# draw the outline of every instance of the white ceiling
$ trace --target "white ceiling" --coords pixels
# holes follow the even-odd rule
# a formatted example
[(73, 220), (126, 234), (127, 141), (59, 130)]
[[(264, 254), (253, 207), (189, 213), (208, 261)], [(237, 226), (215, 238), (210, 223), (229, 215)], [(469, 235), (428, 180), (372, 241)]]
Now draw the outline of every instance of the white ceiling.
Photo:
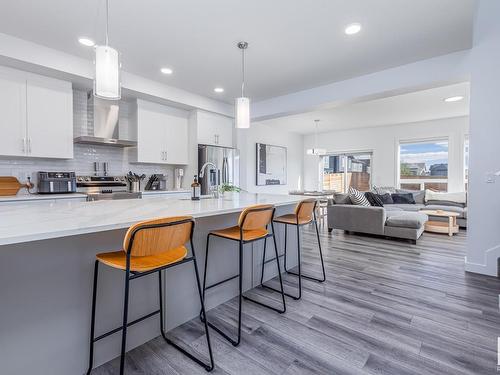
[[(368, 101), (300, 114), (259, 122), (279, 129), (306, 134), (314, 133), (315, 127), (314, 119), (319, 119), (318, 132), (398, 124), (407, 123), (469, 115), (469, 94), (470, 86), (468, 82), (451, 85)], [(445, 97), (464, 96), (463, 100), (455, 102), (444, 102)]]
[[(473, 12), (477, 0), (272, 0), (253, 0), (245, 1), (223, 0), (110, 0), (110, 44), (121, 51), (124, 70), (193, 92), (227, 101), (238, 95), (240, 76), (240, 55), (235, 43), (244, 39), (250, 43), (247, 56), (247, 92), (254, 100), (267, 98), (304, 89), (471, 47)], [(86, 58), (92, 59), (92, 49), (80, 45), (76, 39), (81, 36), (89, 36), (102, 44), (104, 36), (104, 0), (1, 0), (0, 32), (15, 36)], [(355, 36), (346, 36), (342, 30), (350, 22), (361, 22), (363, 30)], [(158, 71), (163, 65), (174, 69), (174, 75), (164, 76)], [(214, 94), (213, 89), (216, 85), (226, 88), (225, 94)]]

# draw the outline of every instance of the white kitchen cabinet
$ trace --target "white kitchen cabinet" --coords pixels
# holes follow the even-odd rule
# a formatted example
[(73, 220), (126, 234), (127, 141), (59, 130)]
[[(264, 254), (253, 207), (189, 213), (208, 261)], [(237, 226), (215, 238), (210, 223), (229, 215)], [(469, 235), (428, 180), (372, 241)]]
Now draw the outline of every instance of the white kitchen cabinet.
[(72, 88), (71, 83), (3, 67), (0, 70), (0, 103), (2, 103), (2, 114), (0, 118), (0, 155), (7, 156), (41, 157), (46, 158), (73, 158), (73, 117)]
[(188, 127), (187, 112), (155, 103), (139, 100), (137, 102), (136, 120), (137, 124), (137, 137), (136, 162), (143, 163), (168, 164), (188, 164)]
[(0, 154), (6, 156), (25, 156), (26, 152), (26, 79), (13, 71), (12, 72), (0, 70), (0, 100), (2, 111), (0, 118)]
[(47, 78), (34, 76), (27, 79), (27, 109), (28, 155), (32, 157), (57, 158), (73, 158), (73, 109), (72, 88), (71, 83)]
[(197, 110), (194, 117), (196, 122), (198, 143), (201, 144), (213, 145), (227, 147), (233, 147), (233, 119), (213, 113)]

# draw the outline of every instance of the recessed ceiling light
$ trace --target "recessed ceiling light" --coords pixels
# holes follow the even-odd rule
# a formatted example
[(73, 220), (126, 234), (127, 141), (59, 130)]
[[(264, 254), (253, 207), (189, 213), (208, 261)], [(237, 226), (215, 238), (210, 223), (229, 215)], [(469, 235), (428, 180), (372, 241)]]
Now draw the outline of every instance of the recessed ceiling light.
[(161, 73), (168, 75), (172, 74), (173, 72), (173, 70), (169, 68), (162, 68), (161, 71)]
[(214, 87), (214, 92), (218, 93), (222, 93), (224, 92), (224, 88), (220, 87), (216, 87), (215, 89)]
[(345, 34), (350, 35), (352, 35), (358, 33), (361, 29), (362, 27), (360, 23), (351, 23), (353, 24), (349, 24), (345, 29)]
[(94, 41), (90, 39), (85, 37), (82, 37), (78, 39), (79, 43), (85, 46), (90, 47), (91, 47), (95, 45), (95, 43)]
[(449, 97), (443, 100), (446, 102), (455, 102), (460, 101), (465, 98), (462, 96), (452, 96), (454, 97)]

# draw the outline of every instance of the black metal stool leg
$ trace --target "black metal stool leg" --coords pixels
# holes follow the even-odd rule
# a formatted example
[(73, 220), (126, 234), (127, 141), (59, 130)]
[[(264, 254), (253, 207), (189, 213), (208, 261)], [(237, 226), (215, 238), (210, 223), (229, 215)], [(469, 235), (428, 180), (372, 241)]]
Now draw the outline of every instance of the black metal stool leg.
[[(308, 279), (313, 281), (322, 282), (326, 281), (326, 276), (324, 263), (321, 245), (319, 234), (318, 224), (317, 223), (316, 217), (314, 214), (314, 220), (313, 220), (315, 227), (317, 240), (318, 242), (319, 253), (321, 262), (322, 270), (322, 278), (318, 278), (311, 276), (305, 275), (301, 275), (301, 277)], [(287, 271), (287, 273), (297, 276), (299, 276), (300, 275), (292, 271)], [(300, 272), (300, 262), (299, 264), (299, 274)]]
[(127, 254), (127, 260), (125, 276), (125, 284), (124, 307), (123, 314), (122, 337), (121, 349), (120, 364), (120, 375), (124, 374), (125, 357), (126, 345), (127, 325), (128, 317), (128, 307), (129, 293), (130, 271), (130, 256), (131, 255)]
[(264, 266), (266, 262), (265, 260), (266, 246), (267, 242), (265, 237), (264, 244), (263, 259), (262, 263), (261, 276), (261, 281), (260, 285), (261, 287), (275, 291), (281, 294), (283, 307), (280, 309), (263, 303), (246, 296), (243, 296), (243, 298), (249, 301), (253, 302), (262, 306), (273, 310), (279, 313), (283, 313), (286, 312), (286, 308), (285, 295), (283, 288), (282, 278), (281, 273), (281, 268), (279, 262), (279, 257), (277, 248), (276, 239), (274, 235), (274, 226), (271, 222), (271, 224), (273, 235), (272, 234), (275, 251), (275, 258), (270, 260), (276, 260), (279, 280), (280, 284), (280, 290), (269, 287), (263, 284), (263, 280)]
[(98, 273), (99, 261), (95, 260), (94, 272), (93, 287), (92, 302), (91, 323), (91, 327), (89, 347), (89, 365), (88, 369), (86, 373), (88, 375), (91, 373), (93, 365), (93, 352), (94, 346), (95, 324), (96, 298), (97, 289)]
[[(208, 256), (209, 246), (210, 236), (210, 232), (207, 236), (206, 249), (205, 256), (204, 269), (203, 282), (202, 297), (204, 301), (205, 299), (206, 284), (207, 272)], [(201, 321), (204, 322), (205, 320), (206, 315), (202, 308), (201, 310), (200, 308), (200, 312), (199, 316)]]
[[(164, 319), (163, 306), (163, 285), (162, 280), (161, 271), (162, 270), (158, 271), (159, 289), (160, 315), (160, 324), (161, 332), (162, 336), (167, 343), (175, 348), (195, 362), (204, 368), (208, 372), (212, 371), (214, 367), (214, 363), (212, 350), (209, 335), (208, 328), (206, 320), (204, 322), (205, 330), (207, 338), (207, 342), (210, 360), (209, 364), (205, 363), (186, 350), (175, 343), (168, 338), (164, 329), (164, 324), (163, 317)], [(195, 274), (197, 282), (197, 288), (199, 295), (201, 306), (202, 312), (205, 313), (203, 300), (202, 293), (196, 261), (195, 257), (193, 255), (193, 262), (195, 270)]]

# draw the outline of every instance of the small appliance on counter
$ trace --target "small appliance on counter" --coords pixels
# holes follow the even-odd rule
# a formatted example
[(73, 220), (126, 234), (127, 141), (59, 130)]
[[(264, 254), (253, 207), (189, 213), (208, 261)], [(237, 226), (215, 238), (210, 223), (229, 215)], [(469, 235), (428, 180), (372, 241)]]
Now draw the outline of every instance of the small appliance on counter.
[(125, 176), (77, 176), (77, 191), (82, 193), (87, 194), (87, 201), (105, 200), (128, 199), (135, 199), (142, 198), (142, 194), (139, 192), (129, 192), (127, 184), (127, 180)]
[(77, 189), (75, 172), (48, 172), (38, 171), (37, 174), (37, 178), (38, 194), (56, 194), (71, 193), (75, 193)]
[(145, 189), (145, 190), (150, 191), (166, 191), (167, 189), (167, 176), (163, 174), (152, 174), (150, 178), (146, 184)]

